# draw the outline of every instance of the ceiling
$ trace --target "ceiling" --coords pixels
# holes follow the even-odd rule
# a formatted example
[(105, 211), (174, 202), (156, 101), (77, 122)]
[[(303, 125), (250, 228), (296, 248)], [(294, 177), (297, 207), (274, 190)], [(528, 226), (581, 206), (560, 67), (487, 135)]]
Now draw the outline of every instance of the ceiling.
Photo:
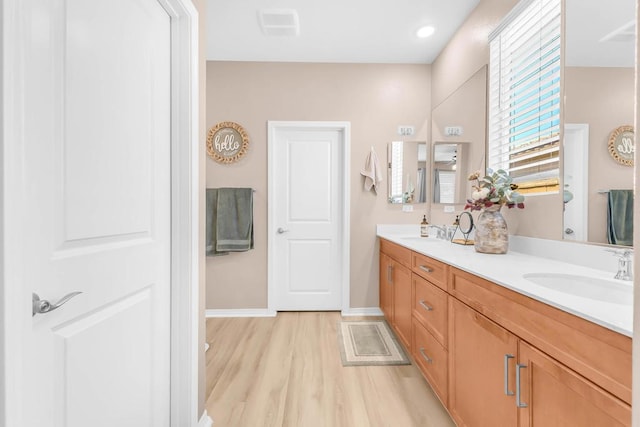
[(635, 0), (566, 0), (566, 45), (565, 62), (567, 66), (602, 67), (635, 67), (635, 22), (636, 4)]
[[(432, 63), (462, 23), (481, 0), (266, 0), (207, 0), (207, 60), (242, 61), (360, 63)], [(296, 9), (299, 19), (299, 36), (264, 36), (259, 23), (258, 11), (262, 9)], [(423, 25), (435, 26), (435, 34), (425, 39), (416, 38), (416, 31)]]

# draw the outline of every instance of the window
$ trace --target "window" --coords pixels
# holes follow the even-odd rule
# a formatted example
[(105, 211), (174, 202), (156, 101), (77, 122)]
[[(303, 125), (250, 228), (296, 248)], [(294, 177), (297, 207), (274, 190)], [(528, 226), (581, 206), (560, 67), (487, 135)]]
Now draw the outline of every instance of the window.
[(522, 0), (490, 36), (489, 95), (489, 125), (488, 166), (493, 169), (503, 169), (511, 174), (521, 193), (539, 193), (559, 190), (560, 102), (561, 0)]
[(389, 180), (390, 184), (389, 189), (389, 198), (393, 200), (396, 203), (402, 203), (403, 187), (402, 188), (403, 168), (404, 161), (403, 154), (403, 141), (392, 141), (389, 151), (390, 165)]

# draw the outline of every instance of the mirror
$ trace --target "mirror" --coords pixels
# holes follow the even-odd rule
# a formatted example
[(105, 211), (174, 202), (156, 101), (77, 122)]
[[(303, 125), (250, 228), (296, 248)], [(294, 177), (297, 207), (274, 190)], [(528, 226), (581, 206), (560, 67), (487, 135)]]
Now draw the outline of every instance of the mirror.
[(468, 143), (458, 143), (434, 142), (432, 161), (433, 202), (445, 204), (462, 204), (466, 202), (468, 185), (467, 177), (469, 176), (468, 157)]
[[(433, 109), (432, 114), (431, 139), (433, 143), (432, 169), (429, 177), (433, 195), (429, 197), (432, 203), (430, 222), (434, 224), (452, 224), (456, 214), (463, 210), (466, 199), (470, 197), (471, 189), (468, 179), (469, 174), (477, 170), (484, 170), (486, 130), (487, 90), (487, 67), (483, 66), (442, 102)], [(436, 182), (435, 170), (453, 169), (452, 157), (456, 156), (456, 174), (440, 173)], [(442, 183), (447, 180), (455, 182), (448, 184), (448, 191)], [(438, 187), (441, 192), (437, 194)]]
[(388, 202), (393, 204), (400, 203), (405, 204), (426, 203), (427, 199), (427, 155), (428, 151), (426, 142), (406, 141), (395, 141), (388, 144), (388, 160), (387, 164), (388, 170)]
[[(564, 89), (565, 93), (563, 158), (564, 162), (564, 214), (563, 239), (603, 244), (610, 243), (607, 217), (609, 190), (633, 190), (634, 168), (617, 162), (609, 153), (608, 144), (611, 135), (618, 127), (634, 124), (635, 85), (635, 0), (620, 0), (613, 2), (603, 2), (599, 0), (566, 0), (566, 8)], [(632, 233), (628, 224), (611, 225), (624, 228), (617, 233)]]

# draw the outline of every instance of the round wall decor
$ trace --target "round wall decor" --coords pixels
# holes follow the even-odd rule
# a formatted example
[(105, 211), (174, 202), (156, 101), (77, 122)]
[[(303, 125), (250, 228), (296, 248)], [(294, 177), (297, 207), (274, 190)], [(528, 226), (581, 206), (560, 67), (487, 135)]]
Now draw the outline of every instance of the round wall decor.
[(615, 129), (610, 135), (608, 143), (608, 150), (611, 156), (619, 163), (628, 166), (634, 166), (634, 161), (635, 143), (634, 130), (633, 126), (625, 125), (626, 126), (621, 126)]
[(236, 162), (248, 152), (249, 142), (249, 138), (242, 126), (234, 122), (225, 121), (227, 122), (220, 122), (209, 130), (207, 138), (207, 151), (209, 156), (214, 160), (223, 164), (228, 164)]

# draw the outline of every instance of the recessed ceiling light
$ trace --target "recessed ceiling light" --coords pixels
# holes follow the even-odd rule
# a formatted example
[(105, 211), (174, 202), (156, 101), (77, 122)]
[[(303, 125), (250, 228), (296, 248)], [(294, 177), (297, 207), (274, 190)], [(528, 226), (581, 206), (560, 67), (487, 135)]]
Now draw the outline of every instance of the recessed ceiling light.
[(426, 26), (419, 28), (416, 33), (417, 37), (422, 38), (426, 38), (430, 36), (435, 32), (435, 28), (432, 26)]

